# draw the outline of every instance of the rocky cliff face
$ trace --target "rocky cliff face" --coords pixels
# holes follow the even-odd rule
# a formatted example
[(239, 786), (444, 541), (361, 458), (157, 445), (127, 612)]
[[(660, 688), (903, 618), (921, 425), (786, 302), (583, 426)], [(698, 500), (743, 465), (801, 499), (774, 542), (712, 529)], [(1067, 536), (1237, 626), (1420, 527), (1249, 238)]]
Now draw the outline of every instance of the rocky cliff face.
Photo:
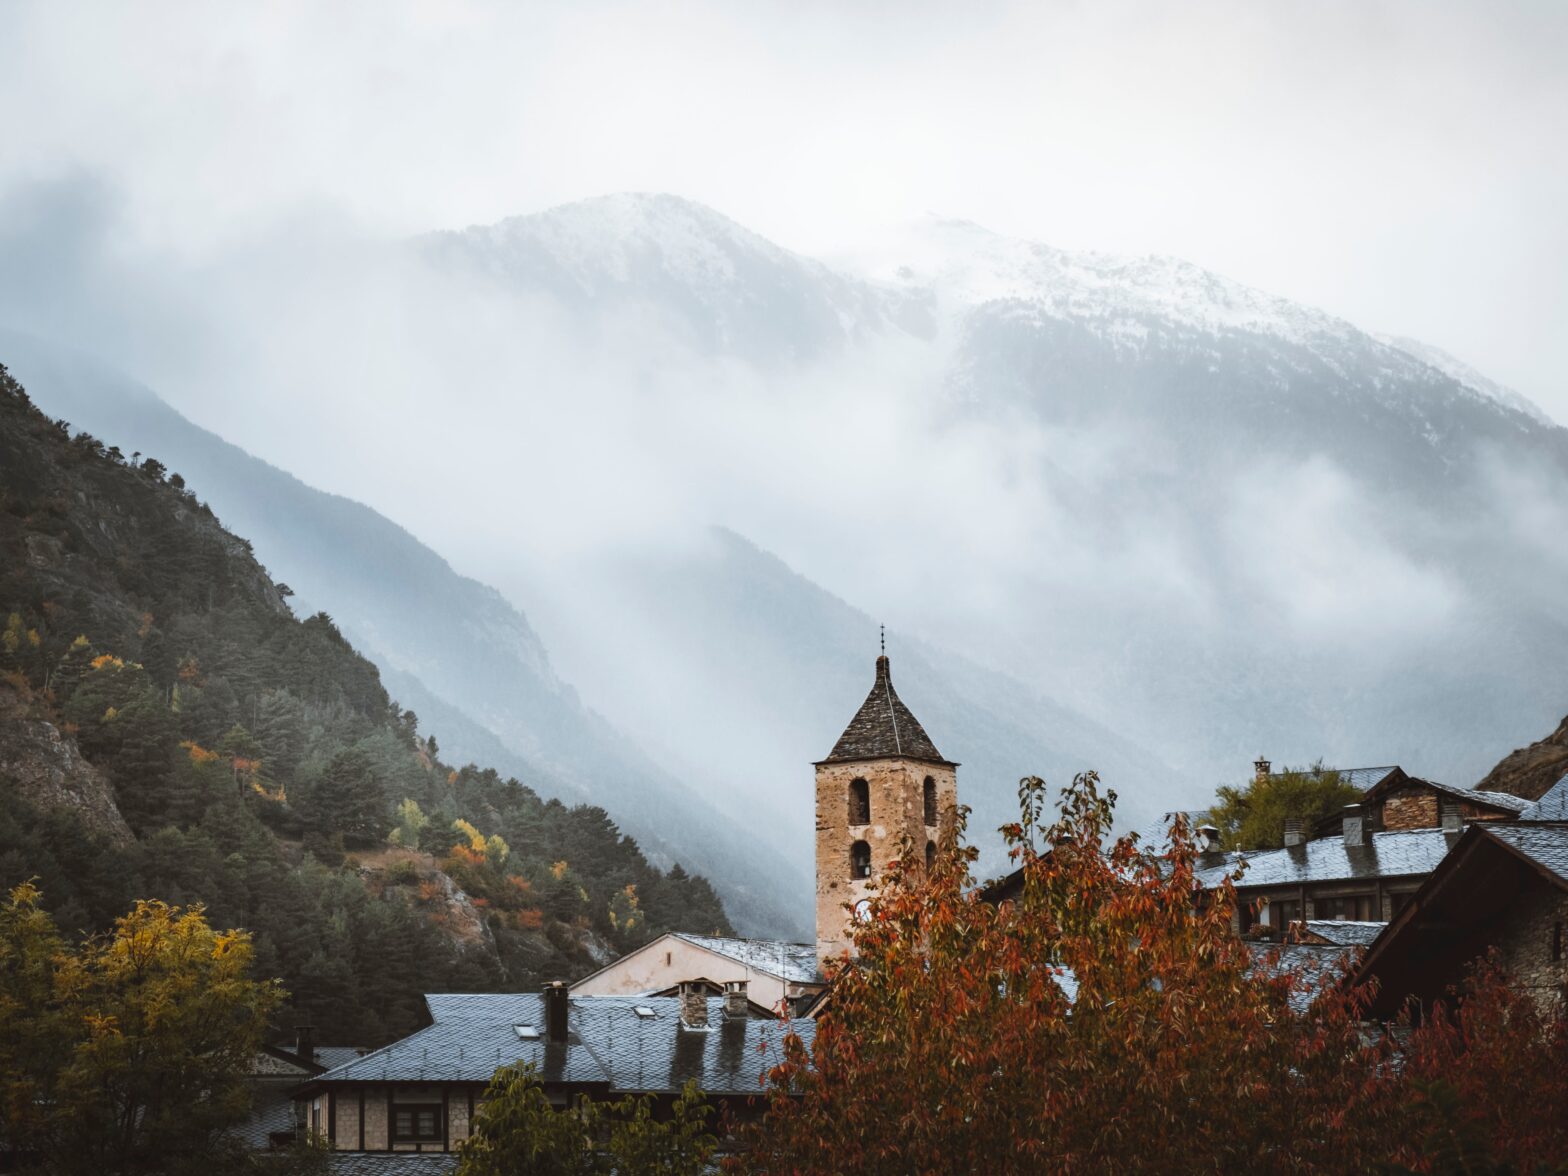
[(1524, 748), (1516, 749), (1503, 759), (1475, 786), (1479, 789), (1504, 792), (1535, 801), (1568, 773), (1568, 716), (1552, 734)]
[(75, 741), (53, 724), (32, 714), (28, 702), (16, 691), (0, 685), (0, 788), (12, 788), (29, 804), (43, 810), (69, 810), (77, 813), (88, 830), (118, 846), (129, 845), (133, 836), (115, 802), (112, 788), (104, 774), (84, 759)]

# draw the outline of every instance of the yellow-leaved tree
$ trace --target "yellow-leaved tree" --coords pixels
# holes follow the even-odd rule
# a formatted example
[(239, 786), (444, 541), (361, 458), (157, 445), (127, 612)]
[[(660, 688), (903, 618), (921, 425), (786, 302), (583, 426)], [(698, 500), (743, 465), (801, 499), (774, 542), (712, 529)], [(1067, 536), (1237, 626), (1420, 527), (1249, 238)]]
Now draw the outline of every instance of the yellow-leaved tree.
[(0, 1147), (40, 1158), (49, 1172), (108, 1174), (213, 1170), (227, 1153), (225, 1132), (246, 1117), (249, 1101), (246, 1074), (281, 993), (276, 982), (251, 978), (252, 948), (247, 932), (214, 930), (198, 905), (183, 910), (159, 901), (141, 901), (107, 934), (73, 948), (60, 937), (31, 883), (14, 888), (0, 908), (0, 1140)]

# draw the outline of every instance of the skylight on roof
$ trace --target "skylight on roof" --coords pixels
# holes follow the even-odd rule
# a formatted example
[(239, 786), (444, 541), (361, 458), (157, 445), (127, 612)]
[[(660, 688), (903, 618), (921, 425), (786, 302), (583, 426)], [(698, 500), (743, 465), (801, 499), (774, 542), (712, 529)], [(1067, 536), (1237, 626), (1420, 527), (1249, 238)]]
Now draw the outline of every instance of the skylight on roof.
[(656, 1012), (652, 1007), (643, 1005), (634, 1006), (634, 1011), (639, 1018), (653, 1018), (657, 1016)]
[(515, 1031), (519, 1039), (526, 1040), (538, 1040), (540, 1035), (538, 1029), (531, 1025), (518, 1024), (514, 1026)]

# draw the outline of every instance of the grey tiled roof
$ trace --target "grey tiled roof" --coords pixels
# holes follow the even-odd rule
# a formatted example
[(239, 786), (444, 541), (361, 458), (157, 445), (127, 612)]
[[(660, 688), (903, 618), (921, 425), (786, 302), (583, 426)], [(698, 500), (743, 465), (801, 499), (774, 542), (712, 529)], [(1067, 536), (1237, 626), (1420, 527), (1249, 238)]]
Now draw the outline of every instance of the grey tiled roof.
[(364, 1055), (369, 1050), (354, 1046), (316, 1046), (314, 1061), (327, 1069), (335, 1068)]
[(1308, 920), (1305, 925), (1308, 931), (1338, 946), (1367, 946), (1387, 927), (1387, 922), (1375, 922), (1328, 920)]
[(1521, 797), (1499, 792), (1449, 786), (1442, 786), (1444, 790), (1464, 799), (1473, 799), (1479, 802), (1521, 813), (1531, 806), (1531, 802)]
[(1487, 833), (1511, 846), (1568, 884), (1568, 824), (1531, 824), (1510, 822), (1505, 824), (1491, 824), (1485, 827)]
[(1178, 816), (1186, 816), (1189, 836), (1196, 838), (1196, 828), (1209, 822), (1210, 809), (1205, 809), (1175, 810), (1163, 813), (1159, 819), (1136, 831), (1139, 837), (1139, 846), (1144, 849), (1168, 847), (1170, 828)]
[(1338, 979), (1353, 960), (1356, 948), (1344, 946), (1326, 946), (1303, 944), (1249, 944), (1248, 948), (1253, 957), (1253, 974), (1272, 977), (1292, 973), (1300, 980), (1297, 987), (1291, 994), (1290, 1005), (1295, 1012), (1304, 1012), (1320, 992)]
[(1258, 851), (1225, 853), (1218, 864), (1205, 864), (1195, 873), (1199, 882), (1206, 887), (1218, 886), (1243, 858), (1249, 866), (1237, 885), (1242, 888), (1368, 878), (1426, 875), (1437, 866), (1458, 836), (1434, 827), (1412, 830), (1371, 833), (1362, 846), (1347, 847), (1340, 836), (1317, 838), (1294, 847)]
[(1365, 792), (1379, 783), (1395, 770), (1399, 765), (1384, 765), (1380, 766), (1354, 768), (1324, 768), (1324, 774), (1337, 773), (1341, 782)]
[(939, 763), (946, 762), (919, 723), (893, 690), (888, 659), (885, 655), (877, 658), (875, 682), (865, 701), (823, 762), (879, 758), (902, 757)]
[(1520, 813), (1520, 820), (1527, 821), (1568, 820), (1568, 775), (1566, 775), (1535, 801)]
[(770, 940), (707, 936), (675, 933), (678, 938), (741, 963), (755, 971), (777, 977), (791, 983), (809, 984), (822, 982), (815, 945)]
[(328, 1169), (332, 1176), (443, 1176), (456, 1170), (460, 1157), (457, 1153), (393, 1154), (381, 1153), (342, 1152), (331, 1155), (328, 1161)]
[(272, 1134), (293, 1130), (295, 1126), (295, 1109), (291, 1093), (298, 1082), (298, 1078), (254, 1080), (250, 1085), (251, 1109), (245, 1121), (234, 1128), (232, 1133), (253, 1149), (266, 1149)]
[[(615, 1091), (665, 1091), (679, 1089), (688, 1078), (696, 1078), (709, 1094), (759, 1094), (763, 1073), (782, 1060), (781, 1044), (787, 1027), (776, 1021), (742, 1018), (726, 1021), (722, 1014), (723, 998), (708, 999), (709, 1031), (693, 1031), (680, 1026), (678, 997), (573, 996), (569, 1000), (569, 1040), (558, 1044), (546, 1040), (545, 999), (541, 994), (432, 994), (425, 999), (435, 1023), (398, 1042), (327, 1072), (318, 1082), (433, 1081), (486, 1082), (501, 1065), (531, 1061), (546, 1084), (604, 1085)], [(797, 1018), (788, 1026), (809, 1043), (814, 1033), (814, 1022)], [(532, 1025), (541, 1034), (538, 1040), (519, 1039), (515, 1025)], [(639, 1016), (637, 1006), (653, 1010), (653, 1016)]]

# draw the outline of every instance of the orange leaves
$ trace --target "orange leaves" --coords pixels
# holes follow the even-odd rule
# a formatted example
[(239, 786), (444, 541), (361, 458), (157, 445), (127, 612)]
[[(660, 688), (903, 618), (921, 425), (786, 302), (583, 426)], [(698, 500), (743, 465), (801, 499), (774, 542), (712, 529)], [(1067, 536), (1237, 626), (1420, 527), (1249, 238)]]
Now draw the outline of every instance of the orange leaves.
[(1355, 1161), (1371, 1134), (1329, 1143), (1326, 1128), (1282, 1147), (1275, 1121), (1258, 1107), (1286, 1107), (1309, 1122), (1348, 1104), (1381, 1054), (1361, 1044), (1350, 1005), (1321, 1000), (1310, 1021), (1291, 1010), (1296, 983), (1288, 974), (1259, 975), (1247, 950), (1230, 932), (1231, 894), (1224, 890), (1195, 905), (1190, 836), (1177, 829), (1170, 858), (1157, 858), (1110, 834), (1113, 798), (1088, 774), (1063, 791), (1055, 814), (1047, 811), (1043, 782), (1026, 779), (1020, 789), (1020, 820), (1006, 829), (1020, 874), (1014, 896), (994, 906), (980, 897), (968, 874), (974, 850), (950, 844), (928, 871), (906, 852), (911, 869), (890, 868), (853, 933), (859, 959), (840, 969), (810, 1052), (794, 1051), (772, 1077), (774, 1095), (766, 1125), (751, 1141), (760, 1166), (800, 1172), (1234, 1170), (1270, 1153), (1285, 1168)]
[(203, 748), (193, 741), (185, 740), (178, 745), (187, 751), (191, 764), (201, 766), (216, 762), (220, 758), (217, 752), (211, 751)]
[(418, 895), (420, 903), (428, 905), (444, 901), (445, 895), (441, 885), (437, 880), (426, 879), (420, 881), (418, 887)]

